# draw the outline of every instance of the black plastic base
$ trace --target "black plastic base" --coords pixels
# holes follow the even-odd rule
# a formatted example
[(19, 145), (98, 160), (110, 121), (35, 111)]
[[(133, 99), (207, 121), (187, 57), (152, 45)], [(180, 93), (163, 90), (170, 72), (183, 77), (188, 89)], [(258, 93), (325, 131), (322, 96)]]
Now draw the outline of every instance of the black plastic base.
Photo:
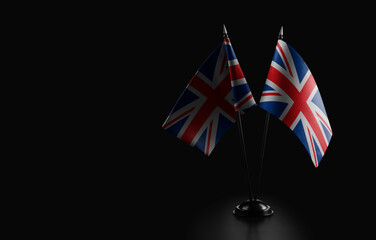
[(274, 213), (270, 206), (258, 199), (254, 200), (247, 200), (238, 205), (233, 212), (234, 215), (242, 217), (253, 217), (251, 216), (260, 217), (270, 216)]

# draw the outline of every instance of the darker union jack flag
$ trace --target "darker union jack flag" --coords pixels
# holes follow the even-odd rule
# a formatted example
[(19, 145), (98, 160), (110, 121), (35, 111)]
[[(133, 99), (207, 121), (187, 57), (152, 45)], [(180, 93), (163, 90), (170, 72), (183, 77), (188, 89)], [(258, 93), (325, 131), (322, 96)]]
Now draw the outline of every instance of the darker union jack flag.
[(323, 156), (327, 149), (333, 133), (328, 118), (321, 96), (315, 81), (310, 71), (300, 55), (290, 46), (280, 39), (277, 44), (271, 65), (259, 104), (260, 107), (269, 112), (279, 119), (293, 131), (300, 140), (309, 154), (316, 168), (321, 161)]
[(188, 84), (162, 126), (165, 129), (188, 144), (198, 149), (208, 156), (213, 150), (215, 146), (236, 120), (236, 110), (242, 114), (251, 108), (256, 104), (252, 94), (233, 50), (230, 40), (226, 37), (223, 43), (218, 46), (204, 62)]

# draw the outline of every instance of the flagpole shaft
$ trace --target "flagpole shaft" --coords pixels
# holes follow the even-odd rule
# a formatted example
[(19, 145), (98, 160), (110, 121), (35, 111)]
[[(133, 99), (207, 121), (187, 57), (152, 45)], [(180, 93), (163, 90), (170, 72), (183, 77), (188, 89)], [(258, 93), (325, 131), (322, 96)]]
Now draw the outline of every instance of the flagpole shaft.
[(243, 131), (242, 122), (242, 118), (240, 112), (241, 111), (237, 111), (237, 122), (239, 133), (240, 142), (241, 144), (243, 161), (245, 165), (246, 169), (247, 186), (248, 188), (250, 201), (251, 199), (253, 202), (254, 198), (252, 193), (251, 184), (251, 173), (249, 167), (248, 160), (247, 158), (245, 145)]
[[(265, 149), (267, 137), (268, 129), (270, 114), (267, 110), (266, 112), (265, 119), (264, 128), (261, 145), (259, 161), (258, 172), (258, 176), (256, 182), (255, 191), (254, 196), (256, 200), (258, 196), (262, 173), (263, 162), (264, 158)], [(278, 38), (279, 40), (283, 40), (283, 26), (281, 26), (281, 27)]]
[(258, 177), (256, 183), (255, 191), (254, 196), (256, 200), (258, 195), (259, 190), (259, 186), (261, 181), (262, 170), (264, 157), (265, 150), (267, 137), (268, 129), (270, 114), (269, 112), (266, 112), (265, 119), (264, 128), (261, 145), (259, 161), (258, 172)]

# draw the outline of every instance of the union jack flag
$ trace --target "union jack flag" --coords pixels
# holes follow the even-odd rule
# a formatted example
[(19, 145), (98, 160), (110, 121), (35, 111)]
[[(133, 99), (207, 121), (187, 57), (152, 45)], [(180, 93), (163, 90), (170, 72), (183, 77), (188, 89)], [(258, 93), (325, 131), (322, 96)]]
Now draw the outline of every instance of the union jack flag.
[(236, 120), (236, 110), (243, 114), (256, 104), (234, 52), (228, 37), (216, 48), (204, 62), (193, 77), (180, 97), (162, 126), (165, 129), (183, 141), (201, 151), (206, 155), (209, 156), (215, 146)]
[(316, 168), (317, 168), (323, 156), (327, 149), (333, 133), (328, 118), (321, 96), (315, 81), (310, 71), (301, 56), (290, 46), (282, 40), (278, 40), (276, 48), (260, 101), (259, 106), (272, 114), (278, 118), (294, 132), (306, 149), (310, 156)]

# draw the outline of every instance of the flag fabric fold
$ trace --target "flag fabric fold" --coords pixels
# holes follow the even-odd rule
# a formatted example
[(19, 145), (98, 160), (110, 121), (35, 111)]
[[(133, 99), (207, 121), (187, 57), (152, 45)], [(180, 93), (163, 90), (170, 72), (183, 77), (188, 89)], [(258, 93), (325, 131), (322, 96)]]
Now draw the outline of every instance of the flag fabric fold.
[(181, 95), (162, 126), (163, 128), (171, 133), (181, 140), (203, 152), (208, 157), (219, 141), (237, 119), (236, 111), (243, 113), (256, 105), (255, 101), (240, 66), (228, 37), (226, 37), (223, 42), (213, 51), (200, 67), (187, 86)]
[(244, 75), (237, 59), (231, 44), (230, 40), (227, 36), (224, 40), (224, 43), (227, 55), (228, 64), (233, 95), (234, 101), (234, 106), (236, 111), (240, 110), (242, 114), (247, 111), (256, 104), (256, 103), (251, 92)]
[(294, 132), (304, 146), (310, 156), (315, 167), (318, 167), (327, 149), (333, 133), (329, 121), (320, 93), (312, 74), (301, 56), (290, 46), (282, 40), (278, 41), (259, 104), (259, 106), (281, 120), (286, 125)]

